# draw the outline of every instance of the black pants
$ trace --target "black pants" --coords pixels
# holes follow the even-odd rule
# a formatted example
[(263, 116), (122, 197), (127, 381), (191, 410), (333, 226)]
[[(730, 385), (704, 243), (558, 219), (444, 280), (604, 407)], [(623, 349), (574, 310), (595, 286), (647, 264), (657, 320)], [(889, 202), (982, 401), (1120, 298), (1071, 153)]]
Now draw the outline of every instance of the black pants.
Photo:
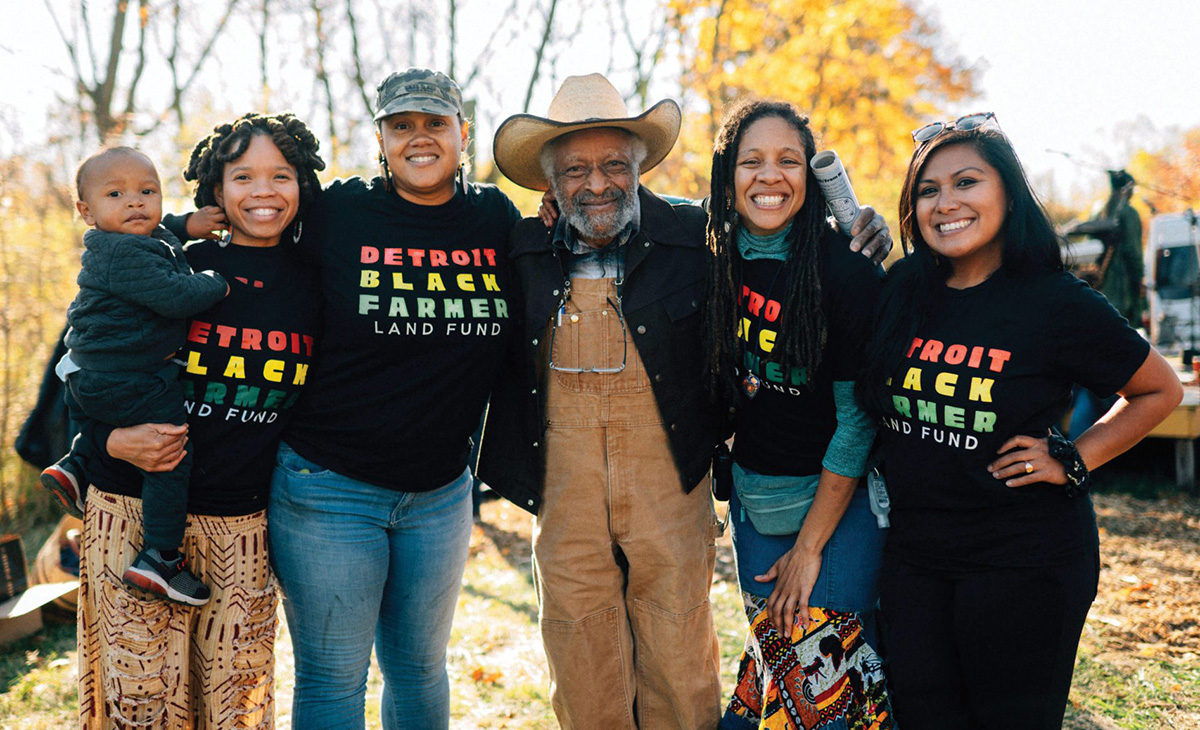
[(1001, 568), (967, 571), (924, 570), (889, 555), (885, 558), (881, 580), (881, 612), (893, 705), (898, 726), (908, 730), (1060, 730), (1068, 697), (1076, 651), (1088, 610), (1096, 594), (1099, 572), (1099, 551), (1089, 551), (1061, 565), (1033, 568)]
[[(78, 408), (85, 417), (120, 428), (146, 423), (167, 423), (182, 425), (187, 422), (183, 390), (177, 379), (179, 366), (167, 363), (163, 368), (152, 372), (127, 371), (111, 372), (81, 370), (68, 375), (68, 403), (73, 419), (82, 422)], [(187, 508), (187, 492), (192, 460), (190, 447), (182, 462), (170, 472), (152, 473), (143, 472), (142, 495), (145, 545), (162, 550), (172, 550), (181, 547), (186, 524)], [(84, 463), (85, 476), (91, 448), (87, 438), (78, 437), (73, 441), (71, 456)]]

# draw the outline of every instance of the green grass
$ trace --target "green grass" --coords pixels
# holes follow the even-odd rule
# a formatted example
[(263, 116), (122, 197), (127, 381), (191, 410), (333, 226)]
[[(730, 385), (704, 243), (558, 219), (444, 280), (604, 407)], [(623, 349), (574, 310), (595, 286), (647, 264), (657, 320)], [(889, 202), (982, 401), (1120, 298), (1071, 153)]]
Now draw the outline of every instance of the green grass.
[[(537, 606), (528, 565), (528, 542), (518, 534), (488, 525), (475, 533), (477, 537), (488, 533), (488, 539), (476, 542), (464, 576), (464, 585), (456, 612), (447, 667), (451, 677), (451, 710), (453, 727), (466, 728), (555, 728), (556, 724), (549, 705), (548, 682), (537, 624)], [(513, 520), (526, 520), (514, 511), (508, 517)]]
[(1200, 714), (1200, 664), (1195, 660), (1180, 662), (1154, 660), (1132, 663), (1127, 667), (1120, 667), (1097, 658), (1092, 648), (1084, 645), (1080, 651), (1072, 686), (1070, 714), (1102, 716), (1129, 730), (1156, 730), (1168, 728), (1197, 727), (1193, 724), (1180, 724), (1178, 717), (1180, 712)]
[(73, 624), (51, 624), (38, 634), (0, 648), (0, 687), (4, 690), (0, 695), (0, 728), (19, 728), (33, 730), (47, 730), (71, 727), (75, 722), (78, 706), (76, 692), (75, 628)]
[[(506, 728), (513, 730), (550, 730), (557, 727), (548, 699), (548, 676), (536, 622), (537, 608), (529, 565), (528, 516), (508, 504), (485, 504), (485, 522), (475, 533), (455, 619), (448, 658), (453, 729)], [(1173, 730), (1200, 726), (1200, 661), (1195, 654), (1185, 654), (1173, 661), (1129, 651), (1103, 653), (1103, 633), (1087, 631), (1083, 639), (1065, 726), (1074, 730)], [(57, 730), (74, 725), (77, 710), (74, 626), (53, 625), (34, 637), (0, 648), (0, 730)], [(719, 549), (717, 577), (711, 596), (721, 651), (723, 687), (731, 687), (747, 630), (726, 536)], [(284, 626), (277, 647), (277, 728), (291, 728), (290, 705), (292, 686), (290, 643)], [(368, 684), (367, 728), (379, 728), (378, 705), (382, 679), (373, 664)], [(35, 553), (37, 542), (30, 541), (26, 548)]]

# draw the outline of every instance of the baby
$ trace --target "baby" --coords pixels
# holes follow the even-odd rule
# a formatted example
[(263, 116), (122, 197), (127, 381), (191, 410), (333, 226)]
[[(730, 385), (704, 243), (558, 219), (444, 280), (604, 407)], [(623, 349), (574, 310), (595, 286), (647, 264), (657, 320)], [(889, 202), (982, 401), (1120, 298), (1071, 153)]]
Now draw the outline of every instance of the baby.
[[(92, 229), (85, 234), (78, 293), (68, 311), (67, 353), (57, 370), (66, 382), (72, 416), (79, 424), (87, 418), (119, 428), (144, 423), (186, 424), (183, 391), (177, 380), (178, 365), (171, 357), (185, 342), (186, 319), (211, 307), (229, 293), (227, 284), (215, 271), (192, 272), (177, 238), (161, 225), (162, 194), (158, 173), (149, 158), (132, 148), (118, 147), (102, 151), (85, 160), (77, 172), (78, 212)], [(144, 520), (143, 548), (123, 575), (124, 582), (184, 604), (202, 605), (209, 600), (210, 589), (188, 570), (180, 550), (184, 533), (191, 460), (188, 455), (170, 472), (144, 474), (142, 492)], [(83, 517), (90, 440), (77, 436), (68, 455), (42, 473), (41, 480), (73, 515)]]

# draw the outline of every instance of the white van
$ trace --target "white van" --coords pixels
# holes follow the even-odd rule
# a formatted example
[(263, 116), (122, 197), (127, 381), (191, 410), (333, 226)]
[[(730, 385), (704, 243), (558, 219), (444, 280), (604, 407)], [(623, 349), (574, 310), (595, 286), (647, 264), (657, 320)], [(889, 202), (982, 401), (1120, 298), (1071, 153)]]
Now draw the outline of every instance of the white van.
[(1197, 214), (1190, 212), (1156, 215), (1151, 218), (1149, 232), (1144, 251), (1147, 295), (1150, 311), (1150, 329), (1151, 341), (1161, 352), (1175, 354), (1187, 350), (1200, 351), (1200, 258), (1200, 225)]

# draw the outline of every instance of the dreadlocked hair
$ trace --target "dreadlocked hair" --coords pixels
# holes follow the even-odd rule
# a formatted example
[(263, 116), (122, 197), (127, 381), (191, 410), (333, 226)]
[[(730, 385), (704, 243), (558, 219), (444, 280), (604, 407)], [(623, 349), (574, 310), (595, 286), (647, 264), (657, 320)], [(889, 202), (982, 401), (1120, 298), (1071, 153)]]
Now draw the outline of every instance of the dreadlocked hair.
[(779, 361), (784, 370), (796, 365), (810, 374), (819, 366), (827, 335), (827, 322), (822, 303), (819, 245), (830, 228), (826, 215), (826, 200), (808, 164), (817, 150), (809, 119), (789, 103), (750, 99), (735, 104), (727, 114), (715, 140), (711, 176), (710, 214), (707, 229), (707, 243), (711, 252), (708, 305), (705, 338), (710, 360), (711, 385), (730, 403), (736, 402), (738, 386), (735, 378), (743, 346), (738, 337), (739, 304), (742, 261), (736, 245), (741, 219), (735, 208), (735, 177), (739, 145), (746, 130), (756, 121), (769, 117), (779, 118), (797, 130), (803, 145), (806, 186), (804, 203), (792, 222), (788, 256), (780, 274), (785, 287), (779, 333), (771, 359)]
[(215, 187), (222, 182), (225, 164), (242, 157), (254, 136), (266, 136), (275, 144), (287, 162), (295, 168), (299, 185), (299, 213), (303, 213), (314, 198), (320, 187), (317, 172), (325, 169), (325, 163), (318, 154), (319, 142), (302, 120), (289, 113), (266, 115), (249, 112), (233, 122), (216, 126), (211, 134), (198, 142), (192, 152), (189, 163), (183, 175), (185, 180), (194, 182), (194, 201), (197, 207), (216, 205)]

